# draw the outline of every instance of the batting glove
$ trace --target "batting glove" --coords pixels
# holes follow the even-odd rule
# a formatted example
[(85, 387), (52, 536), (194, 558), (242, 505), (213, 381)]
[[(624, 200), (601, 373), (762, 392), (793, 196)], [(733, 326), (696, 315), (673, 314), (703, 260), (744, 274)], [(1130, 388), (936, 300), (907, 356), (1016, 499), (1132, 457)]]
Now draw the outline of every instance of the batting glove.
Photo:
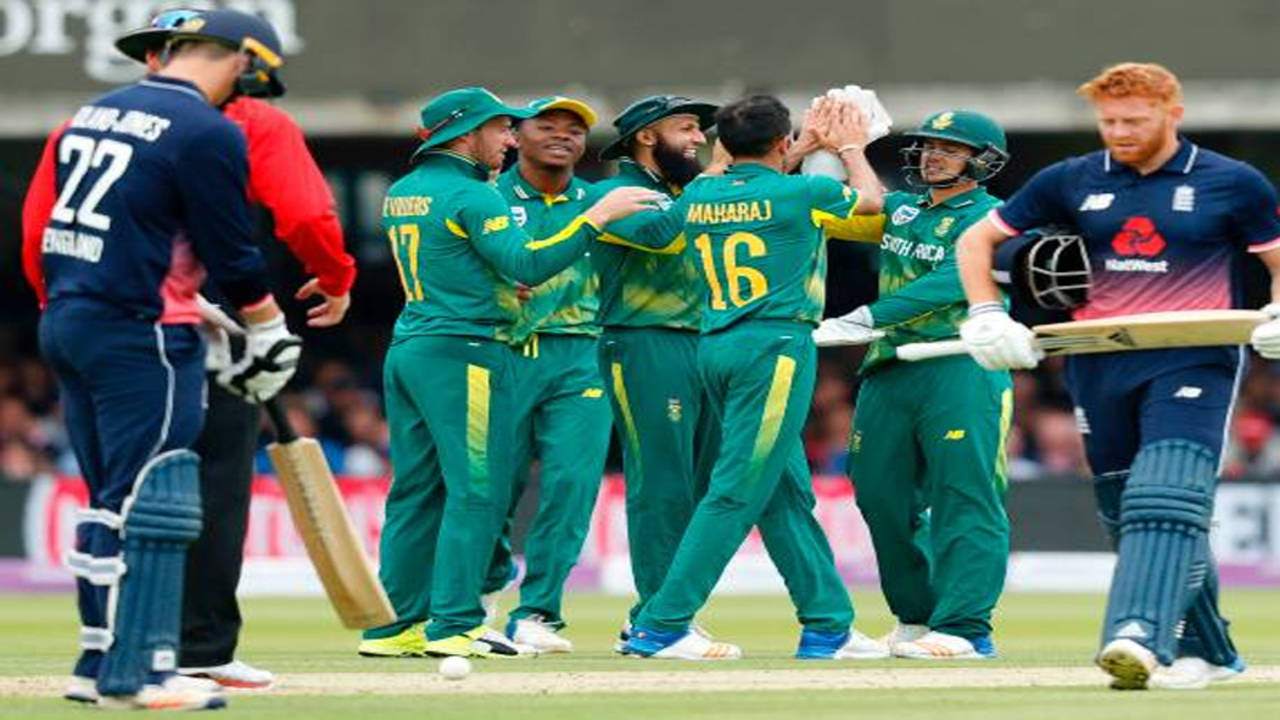
[(1251, 334), (1250, 343), (1254, 350), (1264, 358), (1271, 360), (1280, 359), (1280, 303), (1272, 303), (1262, 307), (1261, 311), (1268, 314), (1272, 319), (1255, 327)]
[(233, 365), (233, 354), (229, 334), (244, 335), (244, 329), (220, 308), (202, 295), (196, 294), (197, 306), (203, 322), (201, 328), (207, 344), (205, 366), (207, 372), (216, 374)]
[(298, 336), (291, 334), (282, 314), (270, 320), (255, 324), (251, 323), (246, 326), (246, 345), (243, 357), (218, 373), (217, 382), (233, 393), (253, 402), (262, 402), (274, 396), (285, 386), (296, 370), (301, 350), (301, 340)]
[(967, 350), (977, 363), (987, 370), (1018, 369), (1033, 369), (1043, 356), (1043, 351), (1036, 346), (1033, 332), (1027, 327), (1011, 318), (1000, 303), (984, 303), (971, 307), (969, 318), (960, 328), (960, 334)]
[(868, 344), (883, 337), (885, 333), (874, 329), (874, 321), (871, 312), (867, 306), (861, 306), (854, 311), (843, 316), (825, 319), (812, 333), (815, 344), (819, 347)]

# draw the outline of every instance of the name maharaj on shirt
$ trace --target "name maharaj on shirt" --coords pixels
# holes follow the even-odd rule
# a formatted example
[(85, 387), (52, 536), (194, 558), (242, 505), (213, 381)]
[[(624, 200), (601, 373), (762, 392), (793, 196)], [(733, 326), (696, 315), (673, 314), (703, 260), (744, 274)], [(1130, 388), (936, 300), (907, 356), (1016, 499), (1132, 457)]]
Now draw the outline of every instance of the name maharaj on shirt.
[(685, 221), (689, 223), (708, 224), (769, 221), (772, 217), (772, 205), (771, 200), (727, 203), (691, 203)]

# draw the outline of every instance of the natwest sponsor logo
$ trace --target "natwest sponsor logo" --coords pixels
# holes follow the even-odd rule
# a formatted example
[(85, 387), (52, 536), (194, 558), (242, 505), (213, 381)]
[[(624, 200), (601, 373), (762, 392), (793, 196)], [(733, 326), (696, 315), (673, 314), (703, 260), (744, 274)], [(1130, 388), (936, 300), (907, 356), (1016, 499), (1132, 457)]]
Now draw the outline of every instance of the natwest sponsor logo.
[(1130, 217), (1112, 239), (1112, 249), (1121, 258), (1108, 258), (1104, 264), (1106, 270), (1116, 272), (1165, 273), (1170, 270), (1168, 261), (1156, 261), (1147, 259), (1160, 255), (1167, 247), (1167, 242), (1157, 230), (1151, 219), (1142, 216)]

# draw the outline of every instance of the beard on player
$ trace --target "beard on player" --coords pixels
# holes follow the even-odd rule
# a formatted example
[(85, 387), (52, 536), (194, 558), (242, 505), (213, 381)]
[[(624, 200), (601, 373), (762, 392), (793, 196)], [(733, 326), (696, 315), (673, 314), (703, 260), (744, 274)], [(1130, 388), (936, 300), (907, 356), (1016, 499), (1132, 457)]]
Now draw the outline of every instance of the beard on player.
[(659, 135), (653, 150), (653, 157), (663, 178), (669, 183), (678, 187), (684, 187), (702, 172), (703, 167), (696, 154), (697, 146), (691, 143), (681, 146), (669, 143), (663, 135)]

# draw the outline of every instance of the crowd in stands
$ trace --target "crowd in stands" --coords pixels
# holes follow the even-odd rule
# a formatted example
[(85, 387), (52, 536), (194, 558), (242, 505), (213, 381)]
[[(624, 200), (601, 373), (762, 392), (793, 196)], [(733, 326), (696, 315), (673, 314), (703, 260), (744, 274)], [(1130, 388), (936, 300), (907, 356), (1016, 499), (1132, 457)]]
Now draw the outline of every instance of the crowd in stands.
[[(317, 437), (335, 474), (378, 477), (389, 474), (388, 429), (382, 407), (376, 366), (363, 368), (337, 358), (316, 361), (283, 397), (290, 419), (300, 434)], [(50, 372), (36, 357), (0, 358), (0, 481), (27, 481), (44, 474), (79, 474), (60, 415), (56, 385)], [(1050, 359), (1034, 372), (1015, 375), (1013, 421), (1007, 441), (1009, 479), (1024, 482), (1042, 477), (1087, 475), (1083, 447), (1062, 381), (1061, 359)], [(1223, 470), (1226, 478), (1280, 475), (1280, 371), (1255, 358), (1242, 382)], [(815, 474), (840, 474), (844, 472), (857, 390), (857, 368), (861, 350), (823, 350), (813, 403), (805, 431), (806, 453)], [(264, 452), (259, 454), (258, 471), (271, 472)], [(610, 456), (610, 471), (620, 469), (617, 449)], [(262, 436), (264, 446), (272, 437), (265, 423)]]

